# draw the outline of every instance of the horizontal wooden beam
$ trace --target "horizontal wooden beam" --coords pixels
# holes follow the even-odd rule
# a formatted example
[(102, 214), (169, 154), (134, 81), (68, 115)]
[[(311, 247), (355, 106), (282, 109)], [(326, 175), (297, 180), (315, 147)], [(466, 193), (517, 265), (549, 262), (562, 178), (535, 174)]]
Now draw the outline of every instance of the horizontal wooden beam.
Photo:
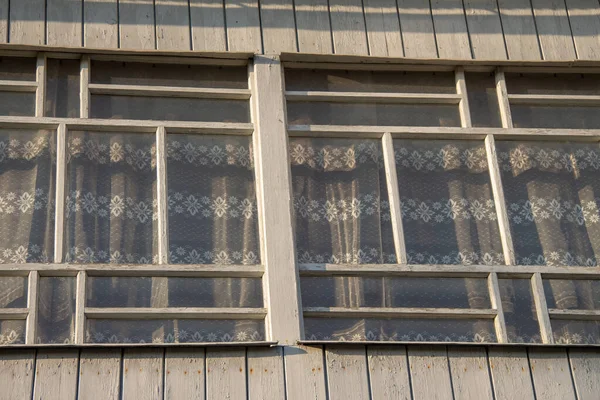
[(548, 309), (549, 314), (551, 319), (572, 320), (596, 320), (600, 319), (600, 310), (583, 310), (561, 309)]
[(128, 96), (163, 97), (210, 99), (249, 100), (252, 92), (248, 89), (233, 89), (211, 88), (177, 87), (153, 86), (127, 85), (101, 84), (97, 84), (89, 83), (89, 89), (91, 94), (105, 95)]
[(72, 344), (64, 344), (60, 343), (50, 344), (35, 344), (31, 345), (23, 344), (14, 344), (0, 345), (0, 349), (26, 349), (30, 348), (41, 349), (59, 349), (63, 350), (67, 349), (92, 348), (168, 348), (191, 347), (222, 347), (226, 348), (231, 347), (270, 347), (275, 346), (279, 343), (275, 341), (258, 341), (236, 342), (196, 342), (174, 343), (162, 343), (158, 342), (150, 343), (94, 343)]
[(26, 320), (30, 309), (26, 308), (2, 308), (0, 311), (0, 320)]
[(36, 93), (38, 86), (37, 82), (33, 81), (22, 81), (4, 80), (0, 80), (0, 92), (25, 92)]
[(458, 105), (461, 100), (461, 96), (457, 94), (441, 94), (419, 93), (385, 93), (363, 92), (344, 92), (322, 91), (286, 91), (286, 101), (328, 102), (345, 103), (374, 103), (397, 104), (451, 104)]
[(373, 307), (347, 308), (341, 307), (307, 307), (303, 308), (303, 317), (330, 318), (417, 318), (432, 319), (436, 318), (451, 319), (491, 319), (496, 317), (497, 311), (493, 309), (442, 308), (425, 308)]
[(265, 318), (267, 311), (265, 308), (207, 308), (182, 307), (154, 308), (95, 308), (85, 307), (85, 316), (89, 319), (151, 319), (155, 320), (180, 319), (230, 320), (260, 320)]
[(508, 94), (508, 99), (510, 104), (515, 105), (547, 106), (579, 106), (583, 107), (600, 106), (600, 96), (594, 95), (561, 95), (557, 94), (547, 95), (525, 94)]

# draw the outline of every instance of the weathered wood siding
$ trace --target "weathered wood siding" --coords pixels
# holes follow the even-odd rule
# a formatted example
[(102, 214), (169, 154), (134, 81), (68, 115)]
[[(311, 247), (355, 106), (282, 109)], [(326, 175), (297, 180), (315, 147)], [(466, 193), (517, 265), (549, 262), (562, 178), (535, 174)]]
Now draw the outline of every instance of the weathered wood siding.
[(231, 348), (173, 348), (133, 349), (1, 350), (0, 355), (0, 399), (132, 399), (313, 399), (317, 400), (334, 399), (472, 399), (476, 400), (495, 399), (594, 400), (600, 392), (600, 349), (586, 349), (461, 346), (340, 346), (321, 347)]
[(0, 0), (0, 43), (98, 48), (149, 49), (184, 51), (237, 51), (273, 54), (283, 52), (292, 52), (400, 57), (499, 60), (557, 60), (598, 59), (600, 55), (600, 5), (597, 0), (297, 0), (76, 0)]

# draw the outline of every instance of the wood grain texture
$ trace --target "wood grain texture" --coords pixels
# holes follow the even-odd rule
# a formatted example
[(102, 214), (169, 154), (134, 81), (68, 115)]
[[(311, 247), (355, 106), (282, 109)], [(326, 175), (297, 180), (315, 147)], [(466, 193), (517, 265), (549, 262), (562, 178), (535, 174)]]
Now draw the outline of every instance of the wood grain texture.
[(84, 46), (90, 48), (96, 48), (101, 49), (108, 48), (113, 49), (118, 48), (119, 40), (118, 11), (118, 4), (117, 0), (84, 0)]
[(552, 400), (567, 400), (576, 399), (575, 391), (571, 375), (568, 357), (565, 349), (539, 348), (530, 348), (529, 353), (530, 367), (537, 399)]
[(189, 399), (190, 400), (202, 400), (206, 398), (205, 389), (205, 350), (201, 348), (182, 348), (178, 349), (174, 348), (172, 349), (167, 349), (165, 353), (165, 400)]
[(492, 399), (493, 396), (488, 364), (487, 354), (485, 348), (479, 347), (455, 347), (448, 347), (448, 359), (450, 366), (452, 385), (455, 400), (468, 399), (476, 400), (481, 399)]
[(70, 47), (79, 47), (83, 46), (82, 31), (83, 0), (47, 0), (46, 6), (47, 12), (47, 43), (49, 46)]
[(284, 346), (285, 377), (286, 381), (287, 400), (302, 400), (306, 399), (319, 400), (327, 400), (325, 377), (325, 369), (323, 357), (323, 348), (319, 346), (310, 347), (306, 346)]
[(270, 348), (249, 348), (247, 352), (248, 378), (248, 399), (274, 400), (285, 399), (283, 351), (282, 347), (274, 347)]
[(223, 0), (190, 0), (190, 14), (192, 38), (192, 46), (194, 51), (227, 51), (227, 46), (225, 20), (225, 12)]
[(597, 399), (600, 393), (600, 352), (596, 349), (586, 349), (570, 348), (568, 352), (575, 389), (579, 400), (590, 400)]
[(120, 383), (121, 366), (121, 349), (82, 349), (80, 357), (79, 391), (78, 400), (92, 400), (96, 399), (101, 395), (102, 399), (119, 400), (121, 381)]
[(123, 354), (122, 393), (123, 400), (132, 399), (163, 400), (163, 385), (164, 349), (147, 349), (125, 349)]
[(534, 12), (538, 35), (544, 60), (573, 60), (577, 59), (564, 0), (531, 0)]
[(321, 54), (333, 54), (332, 39), (332, 35), (329, 17), (328, 0), (295, 0), (295, 11), (298, 41), (298, 47), (300, 52)]
[(396, 0), (363, 0), (365, 17), (369, 48), (369, 54), (373, 56), (379, 56), (402, 57), (404, 53), (400, 29), (398, 12)]
[(366, 353), (366, 349), (362, 346), (328, 346), (325, 351), (326, 355), (327, 371), (327, 380), (329, 396), (329, 400), (361, 400), (369, 398), (369, 388)]
[(499, 8), (508, 56), (509, 60), (542, 60), (541, 52), (538, 40), (536, 26), (531, 7), (530, 1), (516, 0), (498, 0)]
[(38, 350), (36, 360), (35, 378), (33, 399), (38, 400), (75, 400), (77, 395), (79, 352), (78, 350)]
[(10, 6), (10, 43), (30, 45), (45, 45), (45, 0), (39, 0), (17, 1), (12, 0)]
[(245, 349), (214, 349), (210, 348), (206, 350), (206, 393), (207, 399), (247, 399), (246, 380), (246, 362)]
[(157, 50), (191, 50), (190, 33), (190, 18), (188, 0), (155, 0), (156, 38)]
[(125, 49), (138, 49), (142, 50), (155, 49), (155, 27), (154, 6), (152, 0), (119, 0), (119, 24), (120, 48)]
[(471, 52), (467, 28), (464, 11), (462, 4), (462, 0), (431, 0), (431, 7), (434, 24), (439, 57), (447, 59), (471, 59)]
[(597, 0), (565, 0), (566, 2), (569, 19), (578, 58), (591, 60), (600, 58), (600, 6)]
[(9, 9), (9, 0), (0, 0), (0, 43), (8, 43), (8, 31)]
[(258, 4), (258, 0), (225, 0), (226, 19), (228, 46), (228, 51), (238, 51), (260, 53), (262, 52), (262, 44), (260, 18)]
[(31, 399), (34, 375), (35, 354), (35, 350), (5, 350), (0, 353), (0, 382), (2, 382), (2, 388), (0, 391), (0, 400)]
[(329, 0), (331, 24), (335, 54), (354, 55), (369, 55), (365, 22), (361, 0)]
[(519, 393), (519, 399), (524, 400), (531, 400), (535, 399), (534, 390), (530, 371), (528, 358), (526, 349), (522, 348), (505, 348), (493, 347), (488, 349), (488, 359), (494, 391), (495, 400), (510, 400), (514, 399), (515, 393)]
[(264, 54), (277, 54), (283, 52), (297, 52), (296, 31), (294, 17), (293, 0), (260, 0), (260, 10), (264, 50)]
[(411, 392), (410, 381), (406, 348), (403, 346), (368, 346), (367, 353), (371, 393), (373, 399), (408, 400), (412, 399)]
[(503, 60), (507, 59), (506, 48), (498, 8), (497, 0), (464, 0), (465, 11), (468, 29), (474, 58), (485, 60)]
[(409, 346), (407, 350), (409, 361), (414, 400), (443, 399), (453, 400), (453, 395), (446, 348), (439, 346)]
[(409, 58), (437, 58), (438, 54), (429, 0), (397, 0), (405, 56)]

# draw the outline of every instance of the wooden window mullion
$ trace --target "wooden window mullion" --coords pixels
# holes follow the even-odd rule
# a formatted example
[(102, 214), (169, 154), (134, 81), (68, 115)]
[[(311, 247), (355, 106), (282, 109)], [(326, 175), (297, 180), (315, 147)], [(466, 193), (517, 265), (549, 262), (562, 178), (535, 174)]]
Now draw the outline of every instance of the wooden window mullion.
[(383, 134), (382, 143), (383, 153), (390, 210), (397, 262), (400, 264), (407, 264), (407, 255), (405, 237), (403, 228), (400, 198), (395, 160), (395, 155), (393, 145), (393, 140), (390, 132)]

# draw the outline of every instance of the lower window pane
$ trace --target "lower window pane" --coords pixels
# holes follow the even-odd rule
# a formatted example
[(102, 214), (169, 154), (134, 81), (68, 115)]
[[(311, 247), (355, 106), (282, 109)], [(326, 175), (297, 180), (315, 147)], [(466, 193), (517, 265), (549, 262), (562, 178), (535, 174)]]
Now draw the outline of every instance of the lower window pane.
[(406, 341), (429, 342), (496, 342), (493, 320), (455, 319), (359, 319), (332, 318), (304, 318), (306, 340), (359, 341)]
[(544, 289), (548, 306), (551, 309), (569, 309), (592, 310), (596, 310), (600, 309), (600, 280), (572, 280), (550, 279), (544, 281)]
[(527, 105), (511, 105), (511, 111), (513, 122), (515, 128), (553, 128), (576, 129), (596, 129), (600, 128), (600, 115), (598, 107), (586, 107), (582, 106), (572, 107), (531, 106)]
[(39, 283), (37, 338), (36, 343), (73, 343), (74, 338), (75, 320), (74, 316), (75, 310), (76, 286), (76, 281), (74, 277), (40, 277)]
[(26, 320), (0, 320), (0, 345), (19, 344), (25, 343), (25, 330)]
[(562, 344), (600, 344), (600, 321), (588, 321), (556, 320), (552, 320), (551, 322), (553, 333), (555, 343)]
[(27, 294), (28, 290), (27, 285), (28, 281), (27, 277), (0, 277), (0, 308), (27, 308)]
[(537, 319), (537, 315), (531, 287), (531, 281), (528, 279), (498, 279), (499, 288), (506, 325), (509, 343), (541, 343), (540, 327)]
[(2, 99), (0, 103), (0, 115), (5, 116), (34, 116), (35, 112), (35, 93), (19, 92), (0, 92)]
[(262, 341), (265, 337), (264, 320), (250, 320), (246, 321), (185, 319), (173, 320), (117, 320), (99, 319), (97, 320), (88, 320), (86, 328), (86, 343), (189, 343), (212, 342), (237, 342)]

